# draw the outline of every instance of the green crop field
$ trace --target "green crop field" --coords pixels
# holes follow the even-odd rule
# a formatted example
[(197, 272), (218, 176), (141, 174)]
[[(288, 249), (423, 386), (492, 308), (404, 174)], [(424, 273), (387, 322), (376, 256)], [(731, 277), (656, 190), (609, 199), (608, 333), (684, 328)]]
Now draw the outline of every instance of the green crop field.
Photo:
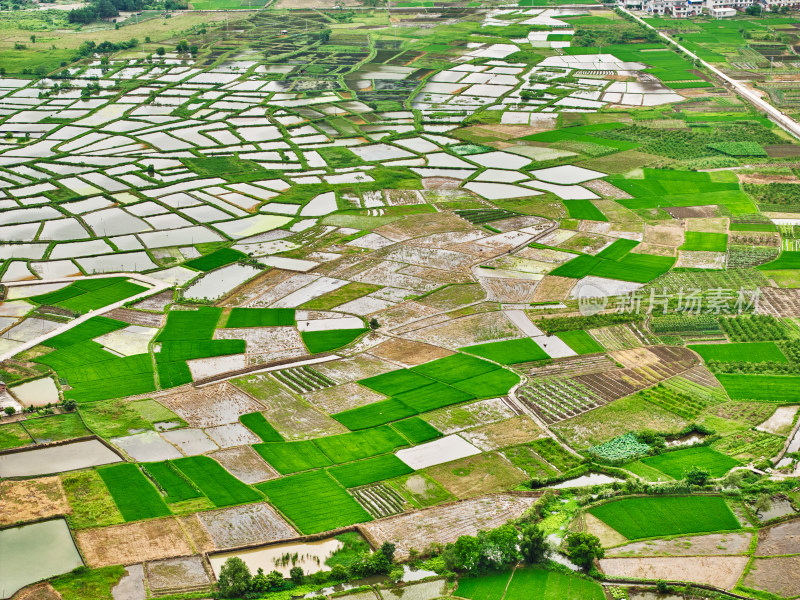
[(789, 361), (774, 342), (745, 342), (741, 343), (715, 344), (696, 344), (687, 346), (696, 352), (706, 361), (737, 362), (747, 362), (758, 363), (771, 361), (785, 364)]
[[(469, 379), (456, 383), (451, 387), (439, 382), (433, 382), (429, 385), (396, 395), (395, 398), (419, 413), (470, 400), (478, 396), (470, 392), (463, 390), (461, 386), (468, 386), (472, 380)], [(494, 371), (477, 377), (483, 381), (493, 376), (498, 371)]]
[(370, 516), (347, 491), (324, 471), (314, 471), (265, 482), (256, 486), (302, 533), (307, 535), (372, 520)]
[(369, 457), (393, 451), (397, 448), (408, 445), (406, 439), (388, 425), (359, 431), (314, 439), (316, 445), (328, 458), (332, 464), (344, 463)]
[(600, 353), (606, 351), (601, 345), (584, 330), (575, 330), (571, 331), (556, 332), (555, 336), (562, 340), (568, 346), (579, 355), (587, 354)]
[(259, 437), (264, 442), (281, 442), (285, 440), (280, 434), (266, 419), (262, 413), (258, 412), (245, 414), (240, 416), (239, 421)]
[(392, 428), (397, 431), (413, 444), (418, 444), (432, 440), (442, 436), (441, 432), (427, 422), (420, 418), (416, 417), (413, 417), (392, 423)]
[(635, 240), (630, 240), (622, 238), (615, 241), (596, 255), (599, 258), (611, 260), (619, 260), (625, 256), (634, 248), (641, 243)]
[(58, 290), (49, 293), (31, 297), (30, 300), (38, 304), (57, 306), (78, 313), (86, 313), (146, 291), (149, 288), (130, 282), (125, 277), (111, 277), (78, 281)]
[(203, 496), (167, 461), (148, 463), (143, 464), (142, 467), (146, 473), (166, 495), (165, 500), (169, 503), (173, 503), (200, 497)]
[(732, 399), (747, 399), (767, 402), (792, 403), (797, 401), (797, 391), (800, 384), (800, 376), (762, 375), (740, 374), (719, 374), (717, 378), (723, 386), (728, 394)]
[(171, 513), (160, 493), (135, 464), (123, 463), (100, 468), (98, 472), (108, 489), (125, 521), (130, 521), (165, 516)]
[(472, 600), (502, 600), (503, 596), (511, 578), (511, 572), (508, 571), (492, 573), (478, 577), (465, 577), (458, 580), (458, 585), (455, 596)]
[(206, 272), (230, 264), (248, 257), (243, 253), (230, 248), (224, 248), (201, 257), (187, 261), (184, 265), (194, 269)]
[(226, 328), (264, 327), (277, 326), (295, 326), (295, 309), (269, 308), (233, 308), (231, 311), (225, 324)]
[(198, 489), (204, 493), (215, 506), (220, 507), (252, 502), (261, 500), (261, 496), (253, 489), (240, 481), (230, 474), (217, 461), (205, 456), (194, 456), (171, 461)]
[(685, 471), (693, 467), (697, 467), (708, 471), (712, 477), (720, 477), (724, 475), (732, 468), (739, 465), (740, 463), (726, 455), (706, 447), (699, 447), (663, 453), (655, 456), (642, 458), (641, 462), (648, 466), (656, 469), (675, 479), (682, 479)]
[[(641, 283), (646, 283), (667, 272), (674, 265), (675, 257), (644, 254), (625, 253), (621, 258), (613, 260), (607, 259), (597, 256), (581, 255), (563, 264), (551, 271), (550, 275), (573, 278), (581, 278), (591, 274), (595, 276)], [(617, 250), (610, 248), (612, 256), (617, 254)]]
[(583, 220), (600, 221), (607, 222), (608, 218), (589, 200), (564, 200), (563, 202), (568, 212), (570, 218)]
[(303, 342), (310, 353), (315, 354), (335, 350), (340, 348), (349, 344), (368, 330), (364, 328), (359, 329), (350, 329), (319, 331), (309, 332), (305, 331), (301, 332)]
[(529, 338), (522, 338), (522, 339), (502, 341), (476, 345), (462, 348), (463, 351), (506, 365), (549, 359), (549, 355), (535, 342)]
[(356, 487), (412, 473), (414, 470), (393, 454), (386, 454), (344, 465), (328, 468), (330, 475), (346, 488)]
[(741, 526), (723, 498), (716, 496), (682, 496), (680, 497), (644, 497), (630, 498), (610, 502), (593, 508), (588, 511), (630, 540), (672, 535), (732, 530), (739, 530)]
[(727, 249), (728, 239), (728, 235), (723, 233), (714, 233), (689, 231), (685, 233), (685, 243), (678, 249), (689, 251), (702, 251), (725, 252)]
[(359, 383), (382, 394), (389, 396), (394, 396), (400, 393), (416, 389), (433, 383), (432, 380), (412, 370), (404, 369), (400, 369), (369, 378), (360, 380)]
[[(462, 391), (471, 397), (458, 400), (459, 402), (472, 398), (487, 398), (505, 395), (514, 386), (520, 382), (520, 377), (511, 371), (504, 369), (498, 369), (489, 373), (471, 378), (454, 384), (454, 387)], [(457, 402), (449, 402), (452, 404)]]
[(374, 427), (416, 415), (418, 411), (395, 398), (373, 403), (368, 405), (344, 411), (334, 414), (333, 418), (351, 430), (360, 430)]
[(334, 464), (319, 448), (311, 439), (293, 442), (276, 442), (256, 444), (253, 447), (265, 461), (282, 474), (289, 474)]
[(492, 573), (479, 577), (463, 578), (459, 580), (455, 596), (473, 600), (528, 600), (532, 598), (539, 600), (605, 600), (605, 595), (601, 585), (590, 579), (535, 567), (517, 568), (513, 573), (509, 572)]
[(123, 328), (128, 327), (128, 323), (101, 316), (97, 316), (87, 320), (68, 330), (47, 340), (47, 346), (56, 349), (62, 349), (81, 342), (87, 341), (100, 336)]
[(452, 384), (482, 374), (497, 370), (497, 366), (474, 357), (458, 353), (413, 367), (411, 371), (447, 384)]
[(222, 308), (210, 307), (201, 307), (196, 310), (169, 311), (166, 325), (156, 340), (162, 342), (201, 340), (211, 340), (222, 312)]

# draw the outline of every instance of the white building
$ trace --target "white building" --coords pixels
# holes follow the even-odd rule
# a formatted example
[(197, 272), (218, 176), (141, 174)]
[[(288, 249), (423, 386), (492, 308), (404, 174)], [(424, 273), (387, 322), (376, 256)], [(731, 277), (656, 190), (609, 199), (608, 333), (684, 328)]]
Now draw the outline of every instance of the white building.
[(673, 18), (685, 18), (702, 14), (703, 3), (702, 0), (645, 0), (644, 6), (644, 10), (654, 15), (665, 16)]
[(737, 13), (736, 9), (721, 7), (717, 8), (712, 6), (708, 11), (711, 17), (716, 18), (726, 18), (735, 16)]

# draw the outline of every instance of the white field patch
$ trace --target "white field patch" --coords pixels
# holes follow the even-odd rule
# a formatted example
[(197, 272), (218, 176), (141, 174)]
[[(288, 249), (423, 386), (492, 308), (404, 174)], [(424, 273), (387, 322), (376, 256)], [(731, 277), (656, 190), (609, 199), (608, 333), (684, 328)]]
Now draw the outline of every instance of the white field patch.
[(193, 380), (201, 379), (244, 368), (247, 364), (247, 359), (245, 354), (237, 354), (235, 355), (203, 358), (188, 360), (187, 364), (192, 375)]
[(12, 301), (0, 302), (0, 317), (21, 317), (25, 315), (33, 309), (33, 305), (23, 300), (16, 300)]
[(756, 427), (757, 430), (779, 435), (785, 435), (791, 428), (795, 416), (800, 406), (784, 406), (778, 407), (772, 415), (765, 421)]
[(179, 448), (185, 455), (190, 456), (204, 454), (218, 449), (217, 444), (201, 429), (186, 428), (172, 431), (166, 431), (161, 434), (166, 440)]
[(571, 356), (575, 356), (576, 352), (571, 349), (568, 345), (559, 338), (555, 336), (543, 336), (535, 336), (531, 339), (535, 342), (552, 358), (561, 358)]
[(631, 293), (641, 288), (644, 284), (604, 278), (593, 276), (587, 276), (578, 281), (571, 291), (570, 298), (611, 297)]
[(537, 170), (531, 172), (536, 178), (546, 182), (563, 185), (569, 185), (582, 183), (586, 181), (606, 176), (605, 173), (571, 165), (560, 166)]
[(394, 454), (410, 467), (417, 470), (463, 458), (482, 453), (479, 449), (458, 435), (450, 435), (434, 441), (398, 451)]
[(231, 264), (206, 274), (188, 287), (184, 293), (184, 298), (213, 301), (228, 295), (237, 287), (261, 273), (261, 269), (248, 265)]
[(482, 182), (475, 181), (465, 184), (464, 188), (468, 189), (489, 200), (496, 200), (526, 197), (541, 195), (541, 192), (531, 189), (509, 184), (489, 182)]
[(135, 325), (130, 326), (107, 334), (105, 334), (93, 340), (111, 350), (121, 355), (128, 356), (147, 353), (149, 344), (158, 332), (158, 329), (154, 328)]
[(300, 320), (297, 321), (297, 330), (306, 332), (323, 331), (347, 329), (357, 329), (365, 327), (363, 321), (357, 317), (344, 317), (340, 318), (327, 318)]

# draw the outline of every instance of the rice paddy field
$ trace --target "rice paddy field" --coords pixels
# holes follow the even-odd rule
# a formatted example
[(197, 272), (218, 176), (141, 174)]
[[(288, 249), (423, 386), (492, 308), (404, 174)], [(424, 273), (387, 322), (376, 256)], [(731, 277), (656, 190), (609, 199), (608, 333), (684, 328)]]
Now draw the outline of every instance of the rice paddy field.
[[(619, 572), (634, 573), (646, 592), (659, 579), (701, 581), (759, 599), (800, 595), (774, 564), (798, 560), (796, 549), (763, 547), (800, 510), (797, 414), (800, 361), (799, 142), (702, 63), (708, 61), (796, 120), (800, 20), (795, 12), (678, 19), (620, 11), (593, 1), (538, 0), (513, 3), (402, 2), (384, 7), (210, 0), (173, 10), (145, 2), (140, 13), (92, 20), (91, 10), (49, 9), (21, 0), (0, 15), (0, 500), (0, 531), (34, 553), (47, 523), (65, 537), (36, 567), (65, 599), (217, 596), (210, 559), (308, 535), (333, 556), (305, 561), (308, 577), (262, 599), (307, 595), (336, 583), (325, 572), (338, 563), (356, 580), (360, 553), (395, 543), (397, 559), (441, 576), (368, 591), (380, 598), (506, 600), (620, 597), (614, 585), (549, 563), (525, 565), (514, 544), (500, 562), (502, 541), (532, 522), (546, 532), (554, 561), (569, 566), (568, 532), (595, 533)], [(457, 547), (480, 549), (479, 567), (453, 566), (443, 549), (469, 534)], [(677, 559), (684, 536), (697, 541), (701, 569)], [(752, 536), (741, 552), (721, 550), (729, 541), (702, 542), (704, 536)], [(700, 57), (696, 61), (656, 34), (663, 31)], [(687, 472), (706, 470), (708, 482), (689, 485)], [(45, 588), (22, 592), (24, 599), (54, 594)], [(636, 543), (670, 550), (644, 556)], [(289, 574), (292, 553), (273, 566)], [(73, 572), (76, 555), (88, 569)]]

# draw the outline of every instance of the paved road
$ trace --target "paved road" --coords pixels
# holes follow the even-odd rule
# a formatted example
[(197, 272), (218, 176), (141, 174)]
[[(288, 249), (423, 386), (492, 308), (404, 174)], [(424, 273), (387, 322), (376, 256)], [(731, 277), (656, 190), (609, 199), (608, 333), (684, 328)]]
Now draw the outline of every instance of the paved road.
[(717, 77), (732, 88), (738, 94), (757, 108), (766, 113), (771, 120), (795, 137), (800, 138), (800, 124), (783, 113), (765, 100), (756, 92), (744, 84), (728, 76), (702, 59), (667, 35), (663, 33), (626, 9), (620, 7), (621, 10), (646, 27), (656, 32), (664, 39), (710, 71)]
[(8, 282), (4, 284), (9, 289), (26, 286), (68, 282), (69, 283), (86, 279), (117, 277), (123, 276), (137, 281), (150, 287), (144, 292), (88, 313), (63, 325), (63, 326), (36, 338), (0, 355), (0, 362), (11, 358), (19, 353), (31, 348), (92, 318), (106, 313), (125, 304), (165, 290), (171, 288), (170, 284), (139, 273), (110, 273), (84, 278), (66, 278), (46, 280)]

